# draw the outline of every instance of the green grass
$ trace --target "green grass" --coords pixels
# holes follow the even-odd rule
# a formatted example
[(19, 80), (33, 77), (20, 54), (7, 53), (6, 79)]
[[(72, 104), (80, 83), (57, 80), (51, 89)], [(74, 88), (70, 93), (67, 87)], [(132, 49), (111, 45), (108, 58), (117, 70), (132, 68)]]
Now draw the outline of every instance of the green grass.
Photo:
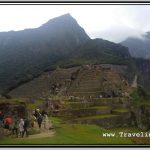
[(114, 109), (113, 112), (121, 112), (121, 113), (125, 112), (129, 112), (129, 110), (124, 108), (119, 109), (121, 108), (117, 109)]
[(112, 107), (110, 106), (93, 106), (95, 107), (90, 107), (90, 109), (94, 109), (92, 108), (97, 109), (108, 109)]
[(34, 109), (38, 108), (43, 102), (43, 100), (37, 100), (33, 103), (30, 103), (28, 106), (28, 108), (33, 110)]
[(18, 104), (26, 102), (27, 99), (25, 98), (18, 98), (8, 99), (2, 98), (4, 99), (0, 99), (0, 103), (7, 103), (14, 104)]
[(86, 119), (92, 119), (105, 118), (109, 118), (118, 116), (119, 115), (107, 114), (100, 114), (102, 115), (98, 115), (92, 116), (82, 117), (75, 120), (78, 120), (83, 119), (81, 120)]
[(65, 101), (66, 106), (67, 105), (74, 104), (83, 104), (83, 102), (77, 102), (79, 101), (75, 102)]
[[(49, 138), (27, 139), (29, 138), (20, 139), (22, 138), (16, 139), (9, 138), (5, 139), (1, 139), (0, 142), (0, 144), (5, 144), (7, 145), (12, 144), (31, 145), (55, 145), (81, 145), (79, 144), (86, 145), (112, 145), (117, 144), (119, 145), (124, 144), (122, 145), (130, 144), (134, 144), (131, 138), (121, 138), (117, 136), (120, 131), (129, 131), (127, 132), (140, 131), (136, 128), (120, 128), (110, 129), (108, 130), (101, 127), (99, 127), (95, 125), (67, 124), (63, 123), (61, 119), (59, 118), (54, 117), (50, 117), (51, 121), (53, 122), (56, 133), (53, 137)], [(116, 136), (114, 137), (102, 137), (103, 133), (109, 133), (112, 132), (116, 134)]]
[(63, 111), (67, 110), (65, 111), (70, 110), (76, 111), (85, 110), (98, 109), (110, 109), (112, 107), (108, 106), (95, 106), (91, 107), (81, 108), (75, 108), (65, 109), (61, 109), (62, 111), (65, 110)]

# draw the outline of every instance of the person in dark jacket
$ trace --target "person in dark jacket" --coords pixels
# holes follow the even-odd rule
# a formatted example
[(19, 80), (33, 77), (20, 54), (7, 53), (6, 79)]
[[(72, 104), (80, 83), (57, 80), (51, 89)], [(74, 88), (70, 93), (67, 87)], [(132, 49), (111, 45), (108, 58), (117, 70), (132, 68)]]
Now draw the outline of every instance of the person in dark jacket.
[(19, 122), (18, 122), (17, 118), (14, 118), (13, 122), (12, 125), (13, 123), (12, 128), (12, 134), (14, 135), (15, 134), (17, 138), (18, 136), (18, 126)]
[(23, 137), (26, 132), (26, 137), (28, 137), (28, 130), (29, 124), (29, 120), (26, 118), (24, 121), (24, 126)]
[(40, 129), (41, 127), (41, 126), (43, 119), (42, 115), (39, 113), (37, 117), (37, 122)]
[(41, 127), (41, 123), (42, 125), (43, 118), (42, 114), (41, 114), (39, 109), (36, 109), (36, 114), (37, 118), (36, 116), (37, 120), (37, 122), (40, 129)]

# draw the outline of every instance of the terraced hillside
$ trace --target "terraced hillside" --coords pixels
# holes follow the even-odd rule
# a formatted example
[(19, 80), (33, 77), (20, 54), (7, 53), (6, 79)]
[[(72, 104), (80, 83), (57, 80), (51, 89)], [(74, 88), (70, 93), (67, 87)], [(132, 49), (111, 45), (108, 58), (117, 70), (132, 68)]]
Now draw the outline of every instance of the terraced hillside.
[[(39, 106), (36, 106), (41, 108), (40, 105), (52, 115), (62, 117), (68, 122), (78, 123), (95, 124), (106, 128), (126, 126), (131, 124), (131, 118), (130, 101), (129, 94), (131, 87), (128, 82), (123, 75), (126, 66), (113, 65), (107, 64), (101, 65), (87, 65), (79, 67), (72, 68), (66, 69), (62, 69), (58, 68), (56, 71), (48, 72), (28, 83), (21, 86), (14, 90), (9, 93), (12, 97), (30, 97), (30, 95), (35, 98), (41, 98), (44, 100), (44, 96), (46, 101), (44, 101), (40, 100)], [(56, 105), (57, 98), (55, 97), (60, 97), (58, 102)], [(52, 96), (53, 94), (53, 98), (49, 98)], [(49, 106), (47, 105), (49, 102)], [(54, 96), (56, 99), (55, 101)]]
[(113, 65), (105, 64), (106, 65), (102, 64), (104, 65), (100, 65), (90, 66), (88, 65), (83, 67), (77, 74), (75, 79), (73, 80), (72, 81), (70, 87), (67, 92), (70, 95), (88, 97), (92, 96), (95, 97), (116, 97), (121, 96), (125, 93), (129, 86), (128, 82), (123, 76), (123, 72), (126, 68), (126, 66)]
[(44, 96), (47, 96), (51, 94), (52, 88), (52, 86), (56, 86), (56, 84), (60, 84), (61, 85), (65, 84), (65, 80), (66, 82), (69, 78), (70, 79), (72, 73), (76, 71), (79, 68), (77, 67), (73, 67), (75, 68), (65, 69), (59, 69), (59, 68), (53, 71), (47, 72), (46, 72), (40, 76), (36, 78), (35, 78), (31, 81), (20, 86), (14, 89), (8, 93), (11, 97), (17, 97), (34, 98), (34, 97), (37, 98)]
[(75, 123), (79, 123), (94, 124), (105, 127), (106, 128), (119, 127), (131, 125), (131, 111), (130, 107), (131, 105), (131, 101), (129, 97), (129, 94), (131, 87), (128, 82), (123, 76), (123, 73), (127, 66), (122, 66), (106, 64), (104, 65), (87, 65), (83, 66), (79, 69), (76, 72), (72, 73), (70, 83), (65, 93), (62, 94), (68, 98), (64, 100), (62, 99), (64, 106), (58, 110), (54, 115), (62, 117), (67, 121)]
[(118, 97), (114, 98), (98, 98), (86, 99), (78, 98), (70, 99), (65, 101), (63, 109), (60, 109), (55, 115), (63, 118), (71, 123), (76, 123), (91, 124), (95, 124), (99, 126), (102, 126), (106, 128), (119, 127), (131, 125), (131, 120), (130, 103), (130, 99), (128, 98), (121, 98)]
[(71, 95), (78, 96), (83, 96), (87, 97), (92, 96), (96, 97), (101, 96), (105, 97), (118, 96), (122, 95), (127, 90), (129, 85), (128, 83), (123, 76), (123, 72), (126, 68), (126, 66), (104, 64), (102, 65), (76, 67), (66, 69), (62, 69), (58, 68), (54, 71), (46, 72), (45, 73), (29, 82), (22, 85), (14, 89), (8, 93), (10, 96), (15, 97), (35, 97), (37, 98), (43, 96), (47, 96), (51, 94)]

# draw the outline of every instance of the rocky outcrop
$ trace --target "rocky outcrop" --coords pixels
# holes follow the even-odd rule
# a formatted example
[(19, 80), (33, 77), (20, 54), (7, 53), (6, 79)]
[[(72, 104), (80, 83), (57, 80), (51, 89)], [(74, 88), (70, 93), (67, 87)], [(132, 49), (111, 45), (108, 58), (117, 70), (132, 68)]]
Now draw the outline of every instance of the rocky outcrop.
[(133, 106), (132, 109), (132, 115), (131, 119), (132, 121), (132, 125), (134, 125), (143, 130), (149, 130), (150, 128), (150, 106), (148, 105), (141, 105), (139, 106)]
[(138, 75), (138, 84), (142, 85), (144, 88), (145, 89), (148, 91), (150, 90), (150, 60), (138, 59), (136, 59), (136, 63)]

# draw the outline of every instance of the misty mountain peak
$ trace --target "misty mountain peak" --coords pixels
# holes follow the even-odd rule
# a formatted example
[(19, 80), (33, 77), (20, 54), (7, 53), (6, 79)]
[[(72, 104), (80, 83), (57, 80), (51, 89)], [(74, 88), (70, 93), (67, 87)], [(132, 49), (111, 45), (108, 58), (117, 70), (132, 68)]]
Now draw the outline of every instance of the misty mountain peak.
[(142, 38), (134, 37), (135, 38), (130, 37), (125, 40), (122, 42), (120, 43), (124, 46), (128, 47), (132, 57), (141, 58), (150, 59), (150, 32), (146, 32), (146, 33), (142, 35)]
[(149, 39), (150, 39), (150, 31), (148, 32), (146, 32), (145, 37)]
[(52, 26), (50, 25), (59, 26), (65, 25), (69, 24), (67, 25), (72, 24), (78, 24), (76, 20), (69, 14), (71, 13), (67, 13), (67, 14), (62, 15), (49, 20), (49, 21), (42, 25), (41, 27)]

